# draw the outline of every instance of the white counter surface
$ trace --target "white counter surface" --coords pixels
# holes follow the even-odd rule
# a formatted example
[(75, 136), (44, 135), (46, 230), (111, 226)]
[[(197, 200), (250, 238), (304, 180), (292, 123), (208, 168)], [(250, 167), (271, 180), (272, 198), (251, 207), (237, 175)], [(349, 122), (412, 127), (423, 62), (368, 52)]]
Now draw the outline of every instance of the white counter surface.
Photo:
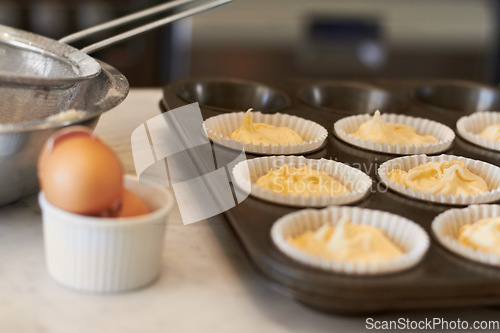
[[(104, 332), (108, 333), (149, 332), (365, 332), (365, 317), (347, 317), (321, 313), (310, 309), (274, 291), (248, 261), (238, 243), (222, 221), (216, 218), (186, 226), (182, 223), (177, 209), (167, 225), (163, 258), (163, 269), (161, 277), (151, 285), (139, 290), (120, 294), (106, 295), (82, 294), (61, 287), (51, 279), (45, 267), (41, 219), (36, 197), (32, 196), (16, 203), (0, 208), (0, 333), (19, 333), (30, 332), (43, 333)], [(130, 148), (130, 134), (138, 125), (159, 113), (158, 103), (161, 98), (161, 89), (132, 89), (126, 100), (119, 106), (103, 115), (96, 129), (97, 135), (114, 148), (120, 156), (128, 172), (133, 174), (134, 170)], [(378, 320), (405, 318), (412, 320), (430, 320), (434, 317), (455, 320), (500, 320), (500, 310), (489, 308), (466, 309), (389, 314), (370, 316)]]

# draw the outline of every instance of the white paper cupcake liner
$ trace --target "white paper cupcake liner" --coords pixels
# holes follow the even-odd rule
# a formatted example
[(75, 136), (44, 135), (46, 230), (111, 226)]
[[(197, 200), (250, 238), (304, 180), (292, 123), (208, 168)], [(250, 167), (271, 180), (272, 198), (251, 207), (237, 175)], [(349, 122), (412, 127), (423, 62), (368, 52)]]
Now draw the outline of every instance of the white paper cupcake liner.
[[(339, 273), (359, 275), (371, 275), (397, 272), (408, 269), (418, 264), (426, 253), (430, 243), (428, 235), (419, 225), (405, 218), (386, 212), (355, 207), (329, 207), (321, 210), (307, 209), (286, 215), (276, 221), (271, 230), (271, 237), (275, 245), (285, 254), (301, 263), (321, 269)], [(402, 256), (393, 260), (383, 262), (361, 263), (347, 263), (314, 256), (298, 249), (287, 242), (286, 237), (295, 237), (309, 230), (317, 230), (325, 223), (331, 223), (335, 226), (343, 216), (348, 216), (351, 223), (369, 225), (380, 229), (396, 245), (404, 252)]]
[(437, 239), (444, 247), (458, 255), (476, 262), (494, 266), (500, 267), (500, 256), (497, 256), (473, 249), (458, 242), (458, 233), (460, 228), (467, 224), (471, 224), (485, 218), (496, 217), (500, 217), (500, 205), (475, 205), (462, 209), (450, 209), (439, 215), (435, 218), (432, 224), (432, 229)]
[(39, 195), (39, 201), (42, 211), (43, 228), (47, 268), (51, 276), (62, 285), (79, 291), (99, 293), (118, 292), (138, 288), (148, 284), (159, 276), (161, 268), (161, 258), (166, 220), (173, 206), (174, 200), (171, 194), (165, 189), (142, 186), (134, 176), (125, 176), (125, 186), (141, 198), (153, 212), (141, 216), (122, 218), (100, 218), (69, 213), (54, 206), (48, 202), (41, 191)]
[[(301, 207), (323, 207), (331, 205), (340, 205), (352, 203), (360, 200), (367, 194), (371, 186), (372, 182), (371, 178), (361, 171), (342, 163), (331, 160), (321, 159), (317, 160), (313, 159), (307, 159), (301, 156), (269, 156), (243, 161), (237, 164), (233, 169), (233, 178), (237, 186), (244, 190), (250, 189), (250, 194), (261, 199), (275, 203)], [(301, 167), (308, 166), (315, 170), (321, 171), (331, 176), (340, 182), (352, 192), (335, 196), (312, 196), (304, 197), (300, 195), (296, 196), (289, 194), (284, 195), (259, 187), (255, 184), (258, 178), (268, 173), (270, 170), (279, 168), (286, 164), (292, 167)]]
[(426, 119), (396, 114), (381, 114), (381, 118), (385, 122), (403, 124), (412, 126), (418, 134), (432, 135), (438, 139), (438, 142), (418, 146), (396, 145), (391, 145), (388, 143), (382, 144), (369, 140), (359, 139), (350, 134), (356, 131), (360, 125), (372, 118), (368, 113), (363, 115), (359, 115), (347, 117), (339, 120), (334, 124), (334, 131), (340, 139), (350, 144), (369, 150), (386, 153), (403, 155), (424, 154), (430, 154), (442, 152), (450, 147), (455, 137), (454, 131), (448, 127), (438, 122)]
[(488, 126), (494, 124), (500, 124), (500, 112), (479, 112), (473, 114), (469, 116), (465, 116), (459, 119), (457, 123), (457, 130), (461, 137), (470, 142), (477, 145), (493, 150), (500, 151), (500, 141), (496, 142), (484, 138), (478, 135), (480, 132)]
[[(500, 199), (500, 168), (491, 164), (485, 162), (457, 156), (451, 155), (428, 156), (424, 155), (416, 155), (412, 156), (408, 156), (392, 159), (384, 163), (379, 167), (378, 172), (380, 179), (391, 189), (399, 193), (412, 198), (438, 203), (454, 205), (465, 205), (494, 202)], [(488, 192), (474, 195), (464, 196), (455, 196), (451, 195), (445, 196), (441, 194), (435, 195), (406, 187), (388, 178), (388, 172), (397, 169), (407, 171), (422, 164), (430, 162), (448, 161), (450, 160), (462, 160), (470, 171), (483, 178), (490, 189)]]
[(272, 114), (264, 114), (260, 112), (252, 112), (252, 118), (254, 123), (264, 123), (275, 126), (284, 126), (293, 130), (301, 136), (305, 143), (293, 145), (271, 145), (265, 146), (262, 144), (256, 145), (251, 143), (246, 144), (233, 140), (228, 139), (232, 133), (240, 127), (245, 112), (238, 112), (224, 114), (212, 117), (203, 122), (203, 127), (209, 139), (216, 143), (229, 148), (240, 150), (243, 148), (246, 152), (265, 155), (279, 155), (298, 154), (313, 151), (321, 147), (328, 135), (327, 130), (322, 126), (312, 121), (295, 116), (280, 113)]

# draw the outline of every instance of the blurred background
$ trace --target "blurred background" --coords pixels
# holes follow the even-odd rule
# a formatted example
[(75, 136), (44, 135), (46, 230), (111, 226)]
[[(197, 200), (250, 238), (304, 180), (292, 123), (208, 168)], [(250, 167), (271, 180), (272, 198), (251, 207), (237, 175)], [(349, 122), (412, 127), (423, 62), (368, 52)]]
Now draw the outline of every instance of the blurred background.
[[(129, 80), (132, 86), (159, 86), (187, 76), (229, 76), (248, 79), (261, 80), (293, 77), (350, 78), (376, 77), (397, 78), (456, 78), (495, 84), (499, 83), (499, 23), (500, 17), (499, 0), (248, 0), (236, 0), (231, 3), (92, 54), (120, 70)], [(30, 31), (57, 39), (76, 31), (166, 1), (146, 0), (81, 0), (77, 3), (60, 0), (0, 0), (0, 23)], [(84, 41), (80, 47), (100, 39)]]

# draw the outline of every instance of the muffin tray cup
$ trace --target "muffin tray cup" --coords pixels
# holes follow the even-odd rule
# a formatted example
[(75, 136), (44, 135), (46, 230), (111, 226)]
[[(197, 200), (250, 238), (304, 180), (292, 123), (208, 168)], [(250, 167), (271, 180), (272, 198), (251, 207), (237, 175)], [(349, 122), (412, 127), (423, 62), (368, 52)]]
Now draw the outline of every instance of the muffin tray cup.
[(460, 228), (468, 224), (472, 224), (482, 219), (500, 216), (500, 205), (473, 205), (462, 209), (451, 209), (437, 216), (432, 223), (432, 229), (436, 238), (442, 245), (458, 255), (479, 262), (489, 265), (500, 267), (500, 256), (493, 254), (484, 252), (462, 244), (458, 240)]
[(378, 141), (366, 140), (362, 138), (357, 138), (351, 134), (357, 130), (362, 124), (370, 120), (373, 116), (369, 114), (359, 115), (346, 117), (338, 121), (334, 125), (334, 132), (337, 137), (348, 143), (368, 150), (399, 155), (432, 154), (448, 150), (455, 137), (455, 133), (448, 127), (437, 122), (426, 119), (410, 117), (410, 116), (398, 114), (382, 114), (381, 118), (383, 122), (388, 123), (408, 125), (412, 126), (419, 134), (425, 134), (434, 136), (439, 141), (432, 143), (428, 143), (424, 145), (399, 145), (386, 143), (382, 144)]
[[(317, 207), (319, 208), (332, 205), (341, 205), (353, 203), (360, 200), (366, 196), (371, 187), (372, 183), (371, 178), (359, 170), (329, 159), (307, 159), (302, 156), (296, 156), (270, 156), (252, 159), (240, 162), (234, 166), (232, 172), (233, 178), (233, 185), (242, 189), (250, 189), (250, 194), (260, 199), (274, 203), (297, 207), (302, 207), (306, 208)], [(341, 195), (327, 196), (297, 196), (289, 193), (287, 194), (278, 193), (259, 187), (255, 183), (258, 178), (265, 175), (271, 170), (278, 168), (286, 164), (290, 167), (300, 168), (308, 165), (311, 169), (321, 171), (331, 176), (342, 184), (347, 187), (349, 193)]]
[(500, 153), (500, 141), (495, 141), (489, 140), (479, 135), (487, 126), (500, 123), (500, 111), (492, 112), (477, 112), (468, 116), (461, 117), (457, 122), (457, 131), (460, 136), (466, 140), (481, 147), (496, 151)]
[[(396, 157), (395, 155), (365, 150), (346, 143), (335, 136), (332, 124), (347, 116), (374, 112), (377, 108), (383, 113), (395, 113), (437, 121), (456, 131), (456, 123), (460, 117), (479, 111), (500, 110), (500, 90), (478, 83), (454, 80), (396, 80), (376, 79), (360, 81), (325, 79), (294, 79), (260, 83), (229, 78), (191, 78), (164, 86), (160, 109), (166, 111), (194, 102), (199, 102), (204, 118), (231, 112), (244, 111), (250, 107), (265, 113), (279, 112), (298, 116), (318, 123), (329, 131), (324, 145), (317, 150), (302, 156), (311, 159), (332, 159), (359, 169), (369, 175), (373, 181), (369, 195), (350, 206), (387, 211), (404, 217), (417, 223), (429, 234), (431, 242), (428, 252), (419, 264), (406, 271), (376, 276), (358, 276), (330, 272), (307, 266), (288, 257), (277, 248), (271, 238), (271, 227), (280, 218), (301, 208), (272, 203), (250, 196), (241, 203), (222, 214), (225, 220), (253, 264), (267, 279), (274, 289), (310, 307), (327, 312), (354, 314), (421, 309), (481, 306), (500, 306), (500, 269), (472, 261), (455, 254), (440, 244), (431, 230), (432, 221), (438, 215), (454, 206), (422, 201), (403, 196), (387, 188), (378, 177), (377, 170), (381, 164)], [(441, 153), (476, 159), (498, 166), (500, 162), (500, 154), (470, 143), (457, 135), (449, 149)], [(247, 153), (248, 159), (258, 156)], [(247, 105), (250, 100), (256, 105)]]
[[(328, 131), (320, 125), (309, 120), (294, 116), (279, 113), (269, 114), (258, 112), (252, 112), (252, 121), (255, 123), (264, 123), (276, 126), (284, 126), (296, 132), (305, 142), (293, 145), (271, 145), (255, 144), (251, 142), (243, 144), (243, 149), (248, 153), (263, 155), (279, 155), (302, 154), (316, 150), (322, 146), (328, 135)], [(241, 142), (229, 139), (232, 133), (239, 128), (245, 114), (244, 112), (235, 112), (208, 118), (203, 122), (203, 130), (211, 141), (220, 145), (240, 151), (242, 146)]]

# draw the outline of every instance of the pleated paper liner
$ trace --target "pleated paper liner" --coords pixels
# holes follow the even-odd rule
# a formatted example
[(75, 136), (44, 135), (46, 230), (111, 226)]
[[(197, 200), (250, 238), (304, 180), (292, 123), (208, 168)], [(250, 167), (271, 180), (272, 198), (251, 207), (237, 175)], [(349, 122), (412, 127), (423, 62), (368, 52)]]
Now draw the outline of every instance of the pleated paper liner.
[(432, 229), (439, 242), (446, 248), (456, 254), (470, 260), (484, 264), (495, 266), (500, 268), (500, 256), (473, 249), (458, 242), (458, 233), (460, 228), (467, 224), (471, 224), (485, 218), (496, 217), (500, 217), (500, 205), (473, 205), (463, 209), (450, 209), (439, 215), (435, 218), (432, 224)]
[[(233, 178), (237, 186), (246, 190), (250, 189), (250, 194), (256, 197), (270, 202), (287, 205), (301, 207), (323, 207), (331, 205), (338, 205), (349, 204), (358, 201), (367, 195), (372, 183), (371, 178), (361, 171), (342, 163), (331, 160), (321, 159), (317, 160), (313, 159), (307, 159), (301, 156), (270, 156), (266, 157), (256, 158), (238, 163), (233, 169)], [(258, 178), (267, 174), (269, 171), (278, 169), (286, 164), (286, 166), (299, 168), (308, 166), (315, 170), (321, 171), (331, 176), (344, 185), (351, 192), (346, 194), (327, 196), (306, 196), (296, 195), (276, 193), (271, 190), (261, 188), (255, 184)]]
[[(493, 202), (500, 199), (500, 168), (496, 166), (482, 161), (451, 155), (428, 156), (424, 155), (415, 155), (391, 159), (380, 166), (378, 172), (380, 179), (391, 189), (403, 195), (416, 199), (443, 204), (456, 205), (467, 205)], [(451, 160), (459, 160), (463, 161), (468, 169), (475, 174), (483, 178), (488, 186), (489, 191), (485, 193), (479, 193), (475, 195), (463, 196), (464, 195), (456, 196), (451, 195), (443, 196), (442, 194), (436, 195), (411, 188), (408, 188), (388, 178), (388, 173), (393, 170), (398, 169), (406, 171), (423, 164), (430, 162), (450, 161)]]
[[(275, 245), (285, 254), (300, 263), (321, 269), (338, 273), (358, 275), (371, 275), (392, 273), (408, 269), (416, 265), (421, 261), (429, 247), (430, 242), (427, 234), (419, 225), (405, 218), (386, 212), (355, 207), (341, 207), (333, 206), (321, 210), (307, 209), (286, 215), (276, 221), (271, 230), (271, 237)], [(395, 259), (376, 262), (363, 263), (341, 262), (311, 255), (289, 244), (286, 238), (295, 237), (304, 233), (309, 230), (314, 231), (318, 229), (325, 223), (330, 223), (334, 226), (345, 216), (349, 217), (350, 223), (368, 225), (378, 228), (397, 246), (403, 251), (403, 255)]]
[(500, 151), (500, 141), (496, 141), (488, 140), (480, 136), (478, 134), (488, 126), (494, 124), (500, 124), (500, 112), (479, 112), (473, 114), (469, 116), (465, 116), (459, 119), (457, 123), (457, 128), (458, 134), (466, 140), (472, 143), (485, 148), (493, 150)]
[(301, 144), (289, 145), (271, 145), (265, 146), (262, 144), (256, 145), (251, 143), (246, 144), (233, 140), (228, 139), (232, 133), (240, 127), (245, 112), (237, 112), (224, 114), (212, 117), (203, 122), (203, 127), (209, 139), (216, 143), (226, 147), (238, 150), (244, 149), (246, 152), (265, 155), (282, 155), (297, 154), (309, 152), (316, 150), (321, 147), (328, 135), (327, 130), (322, 126), (312, 121), (295, 116), (280, 113), (272, 114), (264, 114), (260, 112), (252, 112), (252, 119), (254, 123), (264, 123), (275, 126), (284, 126), (290, 128), (300, 135), (305, 142)]
[(442, 152), (448, 149), (451, 145), (455, 137), (455, 132), (448, 127), (438, 122), (426, 119), (396, 114), (381, 114), (381, 117), (384, 122), (402, 124), (412, 126), (419, 135), (432, 135), (438, 139), (438, 142), (418, 146), (414, 145), (410, 146), (404, 145), (402, 146), (388, 143), (382, 144), (370, 140), (358, 139), (352, 133), (358, 130), (361, 124), (370, 120), (372, 116), (368, 114), (360, 115), (347, 117), (339, 120), (334, 124), (334, 129), (335, 133), (341, 140), (358, 147), (369, 150), (386, 153), (403, 155), (424, 154), (430, 154)]

